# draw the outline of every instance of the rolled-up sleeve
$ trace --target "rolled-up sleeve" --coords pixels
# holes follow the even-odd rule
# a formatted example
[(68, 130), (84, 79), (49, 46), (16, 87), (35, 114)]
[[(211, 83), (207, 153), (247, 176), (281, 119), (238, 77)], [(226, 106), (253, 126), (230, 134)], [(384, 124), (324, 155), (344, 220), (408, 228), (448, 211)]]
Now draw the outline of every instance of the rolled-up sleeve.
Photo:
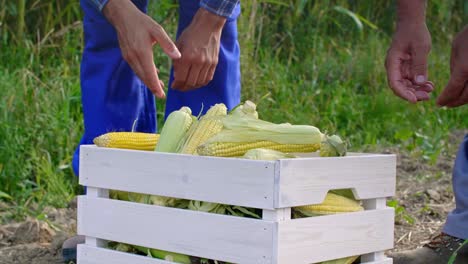
[(225, 17), (230, 17), (240, 0), (201, 0), (200, 3), (200, 7), (201, 7), (217, 15)]
[(109, 0), (88, 0), (97, 10), (102, 11), (102, 10), (105, 5)]

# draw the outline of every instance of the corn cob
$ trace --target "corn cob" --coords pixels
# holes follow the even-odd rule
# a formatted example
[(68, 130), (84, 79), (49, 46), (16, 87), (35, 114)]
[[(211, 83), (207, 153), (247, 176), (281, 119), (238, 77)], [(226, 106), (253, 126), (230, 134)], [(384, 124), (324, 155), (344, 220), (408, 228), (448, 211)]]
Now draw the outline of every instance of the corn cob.
[(294, 210), (298, 211), (302, 214), (306, 216), (310, 216), (327, 215), (339, 213), (360, 211), (365, 210), (358, 201), (351, 199), (332, 193), (328, 193), (323, 203), (319, 204), (311, 205), (299, 206), (294, 208)]
[(199, 155), (206, 156), (231, 157), (236, 157), (244, 155), (248, 151), (254, 149), (261, 148), (279, 151), (287, 153), (297, 153), (314, 152), (320, 149), (320, 144), (283, 144), (270, 141), (256, 141), (254, 142), (216, 142), (204, 144), (198, 147), (197, 151)]
[(320, 264), (351, 264), (358, 259), (359, 256), (354, 256), (350, 257), (344, 258), (328, 261), (323, 262)]
[(290, 158), (296, 158), (296, 156), (294, 155), (270, 149), (260, 148), (255, 148), (257, 149), (252, 149), (247, 151), (243, 156), (243, 158), (255, 160), (274, 160)]
[(99, 147), (116, 148), (126, 149), (141, 150), (145, 150), (149, 151), (154, 149), (158, 141), (160, 135), (152, 133), (132, 132), (109, 132), (98, 137), (94, 138), (93, 143)]
[(223, 104), (216, 104), (209, 109), (205, 115), (201, 117), (199, 122), (189, 131), (188, 137), (180, 152), (184, 154), (197, 154), (197, 147), (202, 144), (207, 140), (218, 133), (223, 129), (223, 124), (221, 118), (227, 114), (227, 107)]
[(156, 146), (155, 151), (162, 152), (177, 153), (182, 141), (183, 141), (186, 136), (186, 134), (192, 125), (194, 120), (192, 117), (190, 108), (186, 107), (182, 107), (181, 109), (173, 112), (169, 115), (164, 125), (160, 135), (160, 139)]

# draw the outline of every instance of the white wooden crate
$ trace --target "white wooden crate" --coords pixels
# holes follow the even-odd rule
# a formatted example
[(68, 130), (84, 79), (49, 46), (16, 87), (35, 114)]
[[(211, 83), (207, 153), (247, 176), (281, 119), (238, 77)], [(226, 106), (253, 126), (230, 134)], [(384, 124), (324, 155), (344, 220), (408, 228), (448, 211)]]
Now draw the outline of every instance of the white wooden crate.
[[(394, 210), (386, 206), (386, 198), (394, 196), (396, 179), (396, 155), (358, 154), (351, 153), (345, 157), (326, 158), (309, 156), (300, 158), (274, 161), (263, 161), (232, 158), (222, 158), (103, 148), (82, 145), (80, 161), (80, 184), (88, 187), (87, 195), (78, 197), (78, 233), (87, 237), (86, 243), (78, 247), (78, 264), (105, 264), (109, 263), (158, 264), (170, 262), (105, 249), (105, 241), (114, 241), (234, 263), (308, 264), (361, 254), (362, 263), (373, 264), (391, 264), (392, 260), (384, 256), (383, 251), (393, 248)], [(263, 209), (263, 219), (244, 218), (108, 199), (108, 190), (117, 190), (251, 207)], [(321, 203), (330, 189), (353, 189), (355, 197), (363, 201), (366, 211), (296, 219), (291, 219), (291, 207)]]

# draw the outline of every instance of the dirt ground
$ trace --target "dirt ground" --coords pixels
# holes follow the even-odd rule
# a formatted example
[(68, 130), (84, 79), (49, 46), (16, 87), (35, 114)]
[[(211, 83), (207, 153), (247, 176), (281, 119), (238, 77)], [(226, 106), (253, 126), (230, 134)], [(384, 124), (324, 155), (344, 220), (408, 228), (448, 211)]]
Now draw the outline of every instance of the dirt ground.
[[(395, 246), (394, 251), (416, 248), (427, 242), (430, 238), (439, 233), (447, 215), (454, 207), (454, 202), (451, 183), (451, 173), (457, 148), (463, 137), (468, 131), (459, 131), (450, 136), (450, 153), (441, 155), (435, 165), (430, 165), (395, 149), (384, 149), (383, 153), (398, 153), (397, 184), (397, 194), (395, 198), (404, 210), (397, 216), (395, 228)], [(72, 202), (68, 208), (57, 209), (51, 208), (46, 208), (47, 221), (41, 221), (30, 219), (20, 223), (9, 223), (0, 227), (0, 264), (49, 264), (60, 263), (60, 249), (64, 240), (76, 231), (76, 203)], [(6, 204), (0, 204), (0, 209)]]

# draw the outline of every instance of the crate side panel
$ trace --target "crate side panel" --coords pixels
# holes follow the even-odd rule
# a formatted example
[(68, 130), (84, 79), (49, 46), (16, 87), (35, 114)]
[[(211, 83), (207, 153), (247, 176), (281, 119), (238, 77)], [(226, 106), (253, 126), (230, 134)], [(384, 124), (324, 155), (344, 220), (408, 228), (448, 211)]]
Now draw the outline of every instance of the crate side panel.
[(171, 262), (138, 255), (111, 250), (103, 248), (92, 247), (85, 245), (78, 245), (77, 260), (77, 264), (130, 264), (174, 264), (174, 262)]
[(271, 263), (272, 240), (274, 229), (274, 222), (222, 215), (149, 205), (106, 199), (80, 197), (81, 220), (78, 231), (79, 234), (114, 241), (153, 248), (195, 256), (238, 263)]
[(360, 255), (393, 248), (394, 216), (394, 212), (393, 208), (385, 208), (387, 209), (365, 211), (352, 213), (347, 213), (298, 219), (279, 223), (279, 263), (288, 263), (305, 264), (337, 259), (349, 256)]
[(334, 158), (307, 158), (284, 160), (280, 161), (279, 195), (277, 205), (279, 208), (321, 203), (324, 199), (327, 192), (333, 189), (345, 189), (349, 188), (354, 189), (354, 193), (357, 199), (367, 199), (381, 197), (390, 197), (395, 194), (396, 178), (396, 160), (394, 155), (369, 155), (367, 156), (333, 157)]
[(165, 196), (171, 197), (220, 203), (266, 209), (274, 209), (274, 177), (275, 163), (270, 161), (257, 161), (241, 159), (233, 159), (195, 156), (153, 152), (103, 148), (91, 146), (84, 146), (81, 150), (81, 159), (80, 184), (87, 186)]
[(393, 259), (389, 258), (384, 258), (386, 259), (380, 260), (369, 262), (363, 262), (360, 264), (393, 264)]

